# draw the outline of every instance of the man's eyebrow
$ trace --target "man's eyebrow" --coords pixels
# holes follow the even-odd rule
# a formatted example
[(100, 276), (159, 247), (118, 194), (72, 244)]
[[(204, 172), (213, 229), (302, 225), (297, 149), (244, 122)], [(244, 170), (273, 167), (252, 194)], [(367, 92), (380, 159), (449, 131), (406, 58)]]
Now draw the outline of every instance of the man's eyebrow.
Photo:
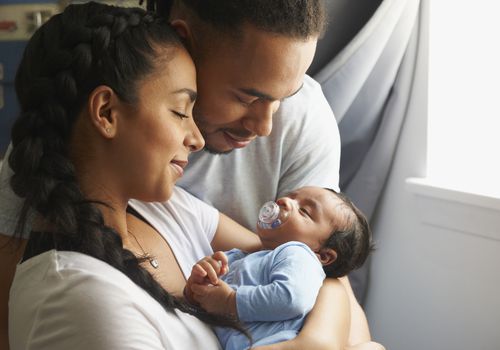
[(299, 92), (302, 89), (303, 85), (303, 83), (296, 91), (289, 95), (281, 99), (275, 97), (262, 92), (252, 88), (239, 88), (238, 90), (246, 94), (247, 95), (253, 96), (262, 99), (272, 101), (283, 100), (293, 96)]
[(180, 94), (184, 93), (188, 95), (192, 103), (193, 102), (196, 100), (197, 96), (197, 92), (191, 89), (187, 88), (182, 88), (184, 89), (181, 89), (174, 91), (174, 94)]

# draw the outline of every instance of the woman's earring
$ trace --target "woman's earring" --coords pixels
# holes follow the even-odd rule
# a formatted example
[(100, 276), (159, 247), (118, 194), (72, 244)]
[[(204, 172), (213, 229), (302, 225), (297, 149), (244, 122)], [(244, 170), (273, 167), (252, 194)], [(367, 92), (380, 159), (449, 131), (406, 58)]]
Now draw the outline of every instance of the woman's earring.
[(105, 129), (106, 133), (110, 134), (109, 133), (111, 132), (111, 128), (107, 128)]

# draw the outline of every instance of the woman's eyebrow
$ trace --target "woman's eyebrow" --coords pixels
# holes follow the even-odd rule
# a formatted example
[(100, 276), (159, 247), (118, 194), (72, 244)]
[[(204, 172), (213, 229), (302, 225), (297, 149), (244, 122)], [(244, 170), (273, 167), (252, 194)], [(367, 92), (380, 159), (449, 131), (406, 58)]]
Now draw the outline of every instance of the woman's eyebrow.
[(195, 102), (195, 101), (197, 97), (197, 92), (191, 89), (187, 88), (183, 88), (178, 90), (177, 90), (172, 93), (177, 94), (182, 94), (184, 93), (188, 95), (191, 101), (191, 102)]

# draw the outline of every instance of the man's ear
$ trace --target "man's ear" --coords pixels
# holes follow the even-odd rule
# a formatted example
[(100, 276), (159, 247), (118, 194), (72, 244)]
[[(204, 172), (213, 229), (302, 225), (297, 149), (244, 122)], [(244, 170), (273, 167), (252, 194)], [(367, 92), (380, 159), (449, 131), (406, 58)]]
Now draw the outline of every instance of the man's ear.
[(118, 104), (120, 101), (118, 97), (110, 87), (106, 86), (99, 86), (91, 92), (88, 102), (90, 122), (103, 137), (111, 139), (116, 135), (118, 119), (117, 117), (118, 111)]
[(316, 252), (316, 254), (322, 265), (323, 266), (327, 266), (333, 263), (337, 258), (337, 253), (331, 248), (321, 248), (317, 254)]
[(193, 56), (198, 52), (199, 48), (199, 38), (197, 38), (194, 31), (189, 22), (183, 19), (175, 19), (170, 22), (170, 24), (174, 29), (180, 37), (188, 52)]
[(170, 22), (170, 24), (181, 38), (183, 39), (181, 40), (190, 40), (191, 34), (191, 30), (189, 24), (183, 19), (175, 19)]

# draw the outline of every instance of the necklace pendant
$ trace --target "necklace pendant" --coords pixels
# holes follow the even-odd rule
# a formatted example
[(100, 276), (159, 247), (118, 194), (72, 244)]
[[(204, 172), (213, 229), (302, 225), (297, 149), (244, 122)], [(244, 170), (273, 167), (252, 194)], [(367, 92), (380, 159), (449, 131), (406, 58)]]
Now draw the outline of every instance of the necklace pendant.
[(152, 267), (156, 269), (159, 267), (159, 264), (157, 259), (153, 258), (152, 258), (150, 259), (149, 260), (149, 261)]

